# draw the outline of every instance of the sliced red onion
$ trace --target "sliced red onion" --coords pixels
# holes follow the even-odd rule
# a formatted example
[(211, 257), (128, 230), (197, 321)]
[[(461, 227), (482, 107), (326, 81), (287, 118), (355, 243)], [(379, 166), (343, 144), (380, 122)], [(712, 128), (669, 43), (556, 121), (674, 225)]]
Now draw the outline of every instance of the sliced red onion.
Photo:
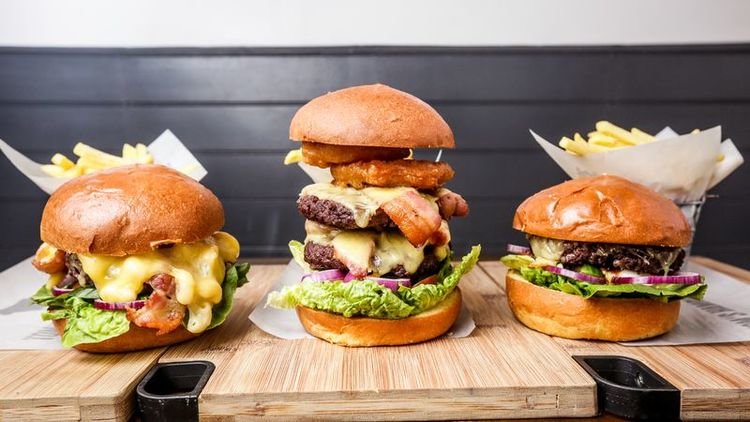
[(595, 284), (603, 284), (607, 281), (602, 277), (594, 276), (587, 274), (566, 269), (562, 267), (554, 266), (544, 266), (543, 269), (550, 272), (570, 278), (577, 280)]
[(138, 300), (127, 302), (108, 302), (98, 299), (94, 299), (94, 306), (98, 309), (112, 311), (125, 310), (128, 308), (139, 309), (145, 306), (145, 300)]
[(374, 281), (383, 286), (395, 292), (397, 291), (400, 285), (407, 287), (411, 287), (412, 285), (411, 280), (407, 278), (394, 279), (377, 277), (368, 277), (365, 279)]
[(54, 287), (53, 286), (52, 291), (53, 296), (58, 296), (72, 292), (75, 289), (71, 288), (66, 288)]
[(532, 255), (532, 251), (529, 247), (511, 244), (507, 244), (507, 251), (511, 253), (518, 254), (528, 255)]
[(318, 271), (310, 273), (304, 274), (302, 278), (303, 281), (307, 279), (315, 282), (319, 282), (337, 280), (343, 280), (346, 275), (345, 273), (337, 269), (332, 269), (330, 270)]
[(412, 287), (411, 279), (407, 278), (393, 279), (389, 278), (375, 277), (370, 277), (358, 278), (350, 272), (345, 274), (342, 271), (334, 269), (305, 274), (302, 278), (302, 280), (308, 279), (319, 282), (326, 281), (333, 281), (340, 280), (346, 283), (356, 280), (372, 280), (388, 288), (393, 291), (397, 291), (400, 285), (408, 287)]
[(612, 277), (612, 284), (683, 284), (687, 285), (701, 283), (701, 278), (700, 274), (693, 272), (679, 272), (672, 275), (654, 275), (634, 276)]

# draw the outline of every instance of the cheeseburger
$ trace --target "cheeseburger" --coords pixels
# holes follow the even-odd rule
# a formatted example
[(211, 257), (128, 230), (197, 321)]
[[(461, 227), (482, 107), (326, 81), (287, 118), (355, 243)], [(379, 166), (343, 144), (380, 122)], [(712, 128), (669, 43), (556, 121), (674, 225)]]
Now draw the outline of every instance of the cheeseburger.
[(316, 337), (345, 346), (401, 345), (429, 340), (445, 333), (458, 317), (461, 306), (461, 293), (456, 287), (461, 276), (470, 270), (478, 258), (480, 248), (476, 247), (454, 268), (451, 264), (449, 219), (468, 215), (468, 204), (461, 196), (443, 187), (455, 174), (448, 163), (411, 159), (411, 148), (455, 148), (452, 130), (431, 106), (409, 94), (381, 84), (347, 88), (313, 99), (296, 113), (290, 125), (290, 139), (301, 142), (301, 149), (290, 153), (287, 163), (299, 160), (308, 165), (330, 169), (332, 183), (314, 183), (303, 188), (297, 203), (299, 212), (305, 217), (305, 242), (290, 242), (291, 253), (306, 272), (299, 283), (269, 295), (271, 306), (295, 309), (304, 328)]
[(681, 211), (672, 201), (643, 186), (619, 177), (603, 175), (572, 180), (546, 189), (525, 200), (516, 211), (512, 227), (527, 234), (530, 247), (510, 245), (508, 250), (513, 253), (500, 259), (508, 269), (506, 280), (506, 293), (511, 310), (519, 321), (537, 331), (566, 338), (623, 341), (643, 339), (663, 334), (673, 328), (679, 318), (680, 298), (702, 299), (707, 287), (700, 274), (680, 272), (685, 256), (683, 248), (691, 242), (691, 228)]
[(222, 204), (211, 191), (183, 174), (161, 165), (130, 165), (97, 172), (72, 179), (52, 194), (44, 209), (40, 227), (42, 243), (32, 263), (37, 269), (49, 274), (48, 282), (32, 297), (33, 301), (48, 308), (41, 317), (52, 322), (60, 335), (64, 346), (97, 353), (125, 352), (163, 346), (187, 340), (221, 324), (230, 312), (235, 289), (246, 282), (247, 264), (236, 264), (240, 246), (235, 238), (220, 230), (224, 223)]

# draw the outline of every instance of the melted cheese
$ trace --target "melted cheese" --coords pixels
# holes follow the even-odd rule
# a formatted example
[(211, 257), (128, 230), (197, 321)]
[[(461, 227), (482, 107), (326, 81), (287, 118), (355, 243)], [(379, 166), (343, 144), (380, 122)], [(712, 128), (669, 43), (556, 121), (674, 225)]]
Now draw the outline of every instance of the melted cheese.
[(66, 273), (62, 272), (57, 272), (59, 273), (54, 273), (49, 275), (48, 280), (46, 284), (47, 289), (51, 290), (56, 286), (63, 280), (66, 275)]
[(205, 240), (189, 244), (176, 244), (172, 247), (157, 249), (147, 253), (120, 257), (78, 254), (84, 270), (94, 282), (102, 300), (109, 302), (125, 302), (135, 300), (143, 288), (144, 283), (155, 275), (163, 273), (169, 274), (175, 278), (176, 286), (176, 298), (179, 303), (187, 306), (189, 313), (187, 329), (195, 334), (205, 330), (210, 323), (212, 315), (212, 306), (220, 302), (222, 297), (221, 285), (225, 274), (225, 262), (235, 262), (239, 254), (239, 244), (235, 238), (225, 232), (218, 232)]
[[(378, 276), (390, 273), (397, 265), (402, 265), (407, 272), (415, 273), (424, 259), (424, 247), (414, 247), (402, 234), (393, 232), (353, 231), (345, 231), (334, 229), (312, 222), (308, 220), (305, 226), (307, 233), (305, 241), (325, 245), (333, 245), (336, 258), (345, 263), (351, 268), (355, 267), (365, 269), (370, 275)], [(436, 255), (447, 256), (447, 247), (436, 248)]]
[[(304, 187), (300, 195), (310, 195), (325, 200), (331, 200), (343, 205), (352, 211), (355, 222), (358, 227), (365, 228), (372, 217), (381, 206), (383, 204), (407, 192), (412, 191), (417, 192), (415, 188), (405, 187), (385, 188), (373, 187), (369, 187), (361, 189), (356, 189), (348, 187), (337, 186), (327, 183), (317, 183)], [(420, 194), (424, 197), (429, 200), (434, 204), (437, 198), (424, 194)]]

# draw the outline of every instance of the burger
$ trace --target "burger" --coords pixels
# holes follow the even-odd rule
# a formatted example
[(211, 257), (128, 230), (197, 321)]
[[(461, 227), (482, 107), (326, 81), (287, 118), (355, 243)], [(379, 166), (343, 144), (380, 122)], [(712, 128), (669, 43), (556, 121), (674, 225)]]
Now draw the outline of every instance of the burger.
[(290, 125), (290, 139), (301, 142), (301, 149), (289, 153), (286, 163), (301, 160), (304, 164), (329, 169), (332, 179), (330, 183), (314, 183), (303, 188), (297, 202), (298, 209), (305, 220), (305, 242), (290, 242), (291, 253), (305, 272), (300, 282), (270, 295), (268, 301), (271, 306), (295, 310), (304, 328), (312, 335), (336, 344), (348, 346), (402, 345), (430, 340), (447, 332), (458, 317), (461, 306), (461, 294), (457, 286), (460, 278), (472, 268), (478, 258), (480, 247), (476, 246), (455, 268), (451, 264), (449, 219), (468, 215), (469, 207), (464, 198), (442, 186), (455, 175), (448, 163), (412, 159), (412, 148), (455, 148), (454, 137), (448, 125), (432, 107), (414, 96), (384, 85), (378, 84), (346, 88), (315, 98), (298, 110)]
[(188, 340), (222, 323), (230, 312), (236, 288), (246, 283), (247, 264), (238, 264), (239, 244), (233, 236), (219, 230), (225, 224), (222, 204), (211, 191), (182, 173), (160, 165), (130, 165), (100, 171), (72, 179), (53, 192), (44, 209), (40, 229), (42, 242), (32, 262), (37, 269), (50, 275), (48, 281), (35, 293), (31, 300), (46, 307), (41, 318), (51, 321), (61, 336), (63, 345), (94, 353), (118, 353), (163, 346)]
[(603, 175), (572, 180), (544, 190), (525, 200), (516, 211), (512, 226), (526, 234), (530, 247), (509, 245), (510, 254), (501, 259), (507, 268), (506, 291), (509, 305), (516, 318), (528, 327), (544, 333), (565, 338), (622, 341), (645, 339), (665, 333), (674, 327), (679, 317), (680, 300), (685, 298), (702, 299), (707, 287), (699, 273), (679, 272), (685, 257), (684, 247), (690, 243), (692, 234), (690, 225), (680, 210), (673, 202), (648, 188), (620, 177)]

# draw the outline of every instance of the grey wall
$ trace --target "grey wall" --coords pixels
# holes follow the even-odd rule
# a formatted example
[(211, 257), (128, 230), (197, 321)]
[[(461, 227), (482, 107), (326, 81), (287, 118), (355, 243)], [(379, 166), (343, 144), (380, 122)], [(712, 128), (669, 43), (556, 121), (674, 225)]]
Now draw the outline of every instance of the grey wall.
[[(285, 152), (296, 145), (287, 140), (288, 123), (298, 106), (327, 91), (356, 84), (382, 82), (413, 93), (435, 106), (453, 128), (459, 148), (444, 155), (458, 173), (449, 186), (469, 199), (472, 209), (470, 217), (453, 222), (454, 247), (463, 252), (473, 243), (483, 243), (486, 257), (499, 256), (507, 242), (522, 239), (510, 227), (513, 211), (523, 198), (541, 189), (564, 180), (565, 176), (531, 139), (527, 129), (532, 128), (550, 139), (589, 129), (599, 118), (655, 132), (667, 124), (680, 132), (720, 124), (745, 155), (750, 154), (750, 45), (717, 46), (620, 47), (428, 48), (181, 49), (0, 49), (0, 137), (38, 161), (46, 161), (55, 152), (69, 153), (79, 139), (115, 153), (125, 141), (150, 141), (168, 127), (191, 149), (210, 172), (204, 181), (225, 203), (228, 230), (240, 238), (245, 256), (285, 256), (287, 240), (303, 237), (302, 222), (294, 206), (295, 195), (308, 180), (297, 168), (281, 165)], [(750, 225), (746, 223), (750, 204), (750, 173), (745, 165), (712, 192), (721, 196), (705, 205), (693, 251), (750, 268)], [(0, 158), (0, 269), (32, 254), (39, 242), (38, 223), (46, 196), (4, 160)]]

